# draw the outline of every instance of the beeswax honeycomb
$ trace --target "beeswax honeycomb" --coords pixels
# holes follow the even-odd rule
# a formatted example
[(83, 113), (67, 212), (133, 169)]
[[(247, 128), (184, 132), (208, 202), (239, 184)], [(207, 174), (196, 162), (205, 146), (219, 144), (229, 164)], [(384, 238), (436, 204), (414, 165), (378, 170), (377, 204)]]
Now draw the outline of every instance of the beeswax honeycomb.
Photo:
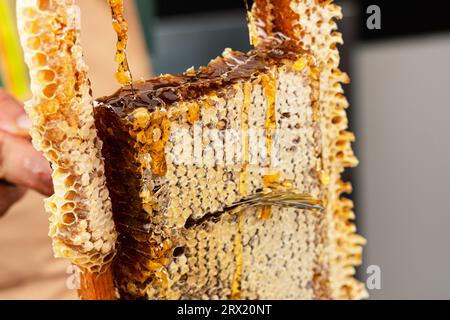
[(268, 217), (261, 217), (260, 208), (230, 214), (226, 208), (274, 181), (289, 181), (292, 188), (319, 198), (323, 195), (320, 177), (322, 161), (318, 80), (314, 59), (294, 43), (273, 37), (248, 54), (228, 50), (205, 67), (174, 76), (166, 75), (122, 89), (112, 96), (99, 99), (95, 109), (96, 124), (104, 144), (103, 151), (106, 161), (106, 174), (112, 198), (114, 216), (119, 233), (119, 252), (114, 264), (115, 277), (122, 297), (160, 299), (246, 298), (250, 299), (315, 298), (317, 289), (313, 283), (316, 263), (321, 252), (322, 218), (320, 213), (272, 206)]
[(345, 168), (356, 166), (358, 162), (351, 148), (351, 143), (355, 138), (353, 134), (347, 130), (348, 122), (345, 110), (348, 106), (348, 102), (343, 94), (342, 84), (350, 81), (349, 76), (339, 69), (340, 56), (337, 45), (343, 43), (342, 34), (337, 31), (337, 25), (335, 20), (342, 18), (342, 9), (331, 0), (256, 0), (250, 16), (251, 39), (256, 45), (272, 34), (281, 33), (299, 41), (305, 50), (310, 50), (316, 59), (320, 74), (320, 108), (323, 119), (321, 123), (324, 141), (323, 150), (323, 161), (324, 165), (322, 179), (327, 188), (324, 194), (324, 201), (327, 205), (325, 212), (327, 217), (326, 238), (328, 242), (322, 263), (328, 271), (328, 280), (330, 284), (331, 297), (337, 299), (353, 299), (368, 297), (363, 285), (354, 279), (355, 265), (361, 264), (362, 254), (362, 247), (365, 243), (364, 239), (355, 233), (355, 226), (352, 221), (354, 217), (352, 201), (342, 196), (342, 194), (351, 192), (351, 184), (341, 181), (341, 175)]
[(102, 142), (98, 139), (94, 122), (87, 68), (82, 59), (82, 52), (79, 40), (79, 10), (74, 0), (19, 0), (17, 4), (18, 27), (25, 54), (25, 60), (30, 70), (32, 99), (25, 103), (25, 108), (32, 122), (31, 136), (36, 149), (42, 151), (53, 167), (54, 194), (45, 203), (47, 211), (51, 214), (49, 235), (52, 237), (55, 256), (66, 258), (75, 264), (90, 272), (101, 272), (111, 262), (115, 252), (116, 236), (108, 191), (105, 184), (104, 165), (101, 150)]

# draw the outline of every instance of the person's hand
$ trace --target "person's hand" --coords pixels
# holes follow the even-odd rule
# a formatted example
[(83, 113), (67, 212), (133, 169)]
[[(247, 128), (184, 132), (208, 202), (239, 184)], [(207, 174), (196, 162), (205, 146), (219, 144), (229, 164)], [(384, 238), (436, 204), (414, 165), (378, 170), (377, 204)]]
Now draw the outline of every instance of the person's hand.
[(0, 88), (0, 217), (17, 201), (23, 196), (27, 189), (33, 189), (45, 195), (50, 195), (54, 192), (51, 177), (51, 169), (47, 160), (37, 151), (33, 147), (30, 141), (28, 134), (29, 121), (25, 113), (21, 104)]

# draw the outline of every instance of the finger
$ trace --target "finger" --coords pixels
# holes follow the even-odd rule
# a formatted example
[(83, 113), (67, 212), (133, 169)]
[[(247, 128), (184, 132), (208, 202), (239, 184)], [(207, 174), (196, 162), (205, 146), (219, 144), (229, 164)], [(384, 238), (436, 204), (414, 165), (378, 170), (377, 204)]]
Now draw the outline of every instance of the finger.
[(0, 88), (0, 129), (8, 133), (24, 137), (28, 137), (28, 131), (30, 126), (30, 122), (23, 108), (22, 104), (15, 99), (4, 90)]
[(10, 182), (24, 187), (33, 189), (45, 195), (51, 195), (53, 192), (53, 186), (51, 178), (51, 169), (48, 161), (43, 157), (41, 153), (35, 150), (32, 146), (30, 142), (22, 138), (5, 133), (0, 131), (0, 178), (4, 179)]
[(26, 189), (22, 187), (18, 187), (13, 185), (8, 185), (1, 182), (0, 183), (0, 218), (7, 212), (12, 205), (16, 202), (26, 193)]

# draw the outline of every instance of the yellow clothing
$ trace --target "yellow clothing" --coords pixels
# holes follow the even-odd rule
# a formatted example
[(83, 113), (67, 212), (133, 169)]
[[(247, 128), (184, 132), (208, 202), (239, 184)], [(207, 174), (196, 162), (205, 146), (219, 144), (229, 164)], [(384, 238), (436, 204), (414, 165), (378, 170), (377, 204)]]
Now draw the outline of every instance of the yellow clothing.
[(22, 53), (15, 24), (15, 1), (11, 0), (0, 1), (0, 21), (1, 25), (0, 30), (0, 78), (7, 90), (17, 98), (20, 99), (24, 99), (28, 97), (29, 89), (27, 70), (22, 57)]

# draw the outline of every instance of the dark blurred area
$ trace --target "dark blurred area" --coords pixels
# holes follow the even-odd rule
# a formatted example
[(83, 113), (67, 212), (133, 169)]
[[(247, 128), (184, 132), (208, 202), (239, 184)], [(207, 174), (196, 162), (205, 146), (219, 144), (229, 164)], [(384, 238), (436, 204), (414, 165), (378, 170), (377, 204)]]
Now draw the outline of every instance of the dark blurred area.
[(377, 5), (381, 8), (382, 16), (382, 28), (379, 30), (370, 30), (366, 28), (360, 28), (361, 40), (365, 41), (376, 40), (385, 40), (391, 38), (398, 38), (412, 36), (426, 35), (437, 32), (444, 32), (450, 30), (450, 20), (446, 8), (445, 1), (441, 1), (433, 0), (429, 1), (415, 0), (402, 1), (382, 0), (363, 0), (351, 1), (341, 1), (348, 2), (359, 3), (360, 10), (358, 12), (360, 25), (364, 26), (367, 18), (366, 9), (371, 5)]
[[(450, 213), (450, 203), (448, 195), (450, 188), (450, 153), (447, 142), (450, 134), (446, 119), (450, 117), (450, 61), (450, 20), (443, 1), (361, 1), (335, 1), (343, 7), (344, 19), (339, 22), (340, 30), (344, 35), (345, 45), (340, 47), (342, 60), (341, 67), (352, 76), (352, 84), (344, 88), (351, 104), (349, 111), (350, 129), (356, 133), (358, 139), (354, 146), (361, 163), (358, 168), (347, 172), (344, 177), (353, 182), (354, 190), (352, 196), (355, 202), (359, 230), (369, 240), (365, 250), (364, 264), (359, 270), (359, 278), (364, 282), (369, 276), (366, 271), (368, 266), (375, 265), (381, 268), (381, 289), (369, 291), (372, 299), (403, 298), (407, 299), (450, 298), (450, 278), (447, 273), (450, 268)], [(246, 51), (250, 48), (249, 43), (244, 0), (212, 1), (208, 2), (175, 0), (144, 1), (138, 0), (147, 33), (147, 38), (152, 55), (155, 73), (178, 73), (193, 65), (199, 67), (221, 53), (225, 47)], [(381, 28), (372, 30), (367, 27), (368, 7), (377, 4), (381, 14)]]
[[(245, 51), (249, 49), (248, 33), (245, 12), (245, 3), (251, 6), (252, 0), (205, 1), (161, 0), (137, 0), (141, 7), (141, 15), (146, 25), (151, 27), (147, 31), (150, 47), (154, 55), (156, 73), (172, 73), (181, 72), (192, 65), (201, 65), (207, 63), (211, 58), (220, 54), (224, 47)], [(346, 50), (357, 42), (379, 41), (439, 33), (450, 30), (450, 20), (443, 1), (432, 1), (426, 5), (424, 1), (412, 0), (406, 2), (383, 0), (339, 0), (335, 3), (343, 6), (345, 19), (339, 23), (345, 39), (346, 45), (342, 50)], [(372, 5), (376, 5), (380, 7), (382, 14), (382, 28), (370, 30), (365, 26), (368, 15), (367, 8)], [(348, 55), (344, 53), (342, 58), (344, 70), (347, 63)], [(181, 49), (182, 54), (177, 56)]]

